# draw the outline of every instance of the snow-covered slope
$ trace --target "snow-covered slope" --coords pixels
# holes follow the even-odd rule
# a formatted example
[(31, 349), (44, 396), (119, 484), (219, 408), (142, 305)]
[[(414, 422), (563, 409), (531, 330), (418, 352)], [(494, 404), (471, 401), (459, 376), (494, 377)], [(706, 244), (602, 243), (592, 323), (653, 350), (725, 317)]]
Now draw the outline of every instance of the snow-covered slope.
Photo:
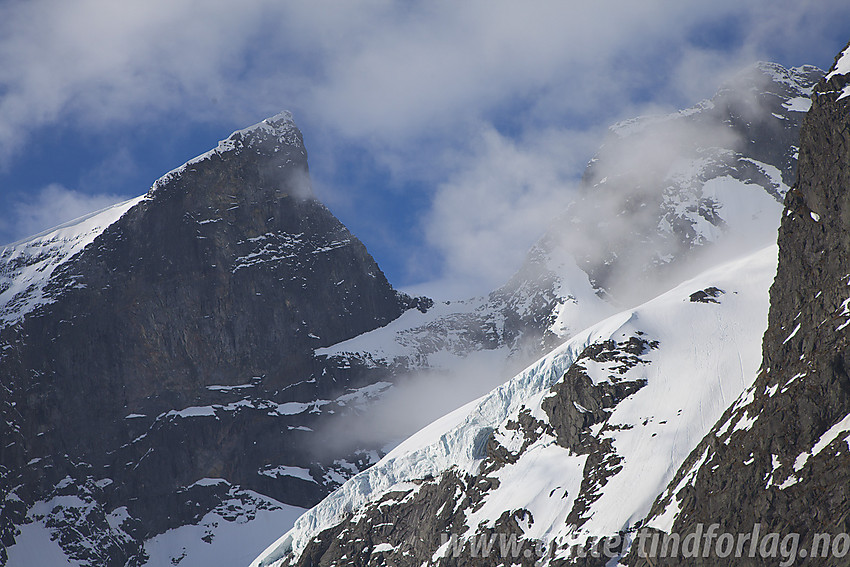
[[(178, 564), (182, 567), (206, 567), (210, 565), (227, 565), (246, 564), (254, 558), (283, 527), (292, 526), (305, 509), (286, 505), (252, 491), (241, 490), (220, 479), (202, 479), (187, 490), (217, 486), (225, 491), (221, 503), (195, 522), (169, 530), (146, 541), (143, 548), (146, 559), (139, 557), (139, 564), (154, 567)], [(61, 544), (87, 548), (87, 555), (94, 557), (97, 565), (110, 564), (110, 547), (117, 541), (132, 542), (132, 516), (123, 505), (105, 515), (109, 527), (108, 538), (97, 532), (78, 532), (76, 541), (71, 542), (66, 535), (56, 529), (64, 522), (79, 525), (79, 518), (94, 517), (102, 513), (99, 503), (89, 495), (73, 494), (71, 478), (66, 481), (66, 494), (39, 502), (29, 510), (29, 522), (21, 526), (15, 543), (8, 548), (6, 565), (10, 567), (36, 565), (48, 567), (63, 565), (86, 567), (92, 563), (84, 559), (75, 559)]]
[(15, 243), (5, 246), (0, 253), (0, 327), (19, 320), (39, 307), (54, 301), (64, 288), (49, 287), (52, 274), (62, 265), (82, 250), (109, 226), (115, 222), (126, 212), (146, 197), (142, 196), (103, 209)]
[[(711, 270), (634, 309), (621, 312), (580, 333), (487, 396), (469, 404), (419, 432), (367, 471), (359, 474), (298, 520), (295, 526), (251, 565), (255, 567), (303, 564), (305, 556), (341, 565), (360, 564), (378, 549), (386, 562), (399, 565), (452, 564), (440, 534), (455, 533), (463, 541), (505, 526), (506, 514), (525, 518), (514, 526), (521, 541), (554, 543), (559, 550), (629, 531), (645, 516), (657, 494), (666, 486), (680, 465), (732, 401), (754, 380), (759, 363), (761, 336), (767, 324), (767, 291), (776, 267), (776, 247), (769, 247), (755, 254)], [(405, 520), (426, 503), (438, 513), (414, 524)], [(409, 539), (415, 535), (420, 543), (412, 546)]]

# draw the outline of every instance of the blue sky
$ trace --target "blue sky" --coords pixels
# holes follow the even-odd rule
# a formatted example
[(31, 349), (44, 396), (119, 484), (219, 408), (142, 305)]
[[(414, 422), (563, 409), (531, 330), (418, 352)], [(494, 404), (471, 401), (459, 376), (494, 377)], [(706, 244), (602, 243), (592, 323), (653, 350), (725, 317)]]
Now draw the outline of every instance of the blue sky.
[(356, 2), (201, 1), (8, 0), (0, 5), (0, 242), (10, 242), (111, 203), (144, 193), (157, 177), (214, 146), (231, 132), (285, 109), (292, 111), (305, 136), (316, 193), (365, 243), (395, 285), (450, 296), (483, 293), (505, 281), (551, 218), (567, 203), (584, 168), (611, 122), (645, 113), (675, 110), (711, 95), (724, 78), (756, 60), (772, 60), (788, 66), (810, 63), (826, 68), (850, 37), (850, 8), (845, 0), (675, 2), (666, 0), (587, 2), (396, 2), (380, 0)]

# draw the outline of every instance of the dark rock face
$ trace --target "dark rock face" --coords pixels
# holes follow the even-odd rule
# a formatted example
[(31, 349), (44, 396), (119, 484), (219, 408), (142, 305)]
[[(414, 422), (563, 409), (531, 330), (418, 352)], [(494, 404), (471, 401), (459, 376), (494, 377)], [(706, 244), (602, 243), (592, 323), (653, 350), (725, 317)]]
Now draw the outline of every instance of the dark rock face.
[[(364, 247), (311, 193), (302, 136), (287, 113), (232, 135), (215, 150), (161, 179), (149, 194), (52, 275), (44, 290), (55, 300), (0, 330), (2, 405), (6, 423), (0, 430), (0, 459), (4, 488), (16, 494), (3, 509), (2, 543), (8, 546), (28, 504), (55, 495), (60, 481), (69, 476), (77, 490), (89, 485), (89, 499), (97, 504), (86, 523), (93, 533), (110, 533), (102, 514), (125, 505), (132, 520), (123, 523), (126, 539), (112, 538), (96, 558), (79, 551), (79, 558), (100, 565), (123, 565), (140, 559), (140, 541), (197, 517), (221, 500), (214, 490), (196, 497), (177, 496), (178, 491), (202, 478), (219, 478), (297, 506), (313, 505), (335, 485), (321, 481), (324, 472), (305, 448), (313, 423), (345, 407), (331, 402), (338, 395), (376, 380), (380, 371), (366, 375), (355, 367), (340, 368), (312, 354), (315, 348), (330, 345), (389, 323), (410, 307), (428, 308), (426, 300), (415, 300), (395, 292)], [(261, 473), (283, 463), (310, 469), (316, 481)]]
[[(622, 380), (618, 377), (644, 361), (640, 358), (645, 352), (658, 346), (657, 341), (648, 342), (638, 337), (633, 337), (628, 341), (620, 343), (610, 340), (591, 345), (569, 369), (563, 379), (552, 388), (553, 395), (543, 401), (542, 408), (548, 415), (559, 444), (577, 454), (589, 454), (601, 449), (593, 436), (589, 435), (589, 427), (606, 420), (612, 410), (618, 403), (638, 390), (646, 384), (645, 380)], [(586, 370), (584, 361), (592, 361), (600, 363), (614, 363), (616, 373), (610, 376), (610, 382), (593, 383)]]
[[(779, 234), (779, 269), (770, 294), (769, 325), (763, 339), (763, 365), (753, 387), (725, 413), (712, 432), (698, 446), (654, 506), (650, 519), (676, 503), (681, 509), (671, 529), (683, 536), (718, 522), (722, 533), (751, 534), (758, 523), (762, 534), (777, 532), (788, 553), (800, 550), (796, 565), (844, 565), (847, 548), (840, 535), (850, 533), (850, 420), (850, 330), (847, 326), (850, 264), (850, 100), (844, 96), (850, 77), (835, 73), (816, 87), (812, 107), (802, 127), (798, 180), (785, 199), (785, 210)], [(723, 558), (723, 565), (756, 565), (779, 564), (769, 542), (756, 546), (754, 556)], [(630, 565), (680, 565), (682, 558), (654, 558), (650, 563), (633, 551)], [(717, 549), (712, 546), (709, 556), (689, 559), (688, 565), (718, 565)]]

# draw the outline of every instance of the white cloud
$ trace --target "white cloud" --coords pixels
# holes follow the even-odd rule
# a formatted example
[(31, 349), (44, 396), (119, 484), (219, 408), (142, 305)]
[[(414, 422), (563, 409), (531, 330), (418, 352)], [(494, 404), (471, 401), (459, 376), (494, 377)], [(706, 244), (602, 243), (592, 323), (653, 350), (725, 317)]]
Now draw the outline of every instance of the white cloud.
[[(299, 2), (200, 0), (78, 0), (21, 0), (2, 4), (0, 18), (0, 166), (24, 148), (33, 134), (44, 128), (73, 128), (81, 131), (170, 120), (216, 122), (240, 127), (287, 107), (314, 129), (306, 133), (313, 153), (344, 152), (353, 145), (366, 152), (401, 185), (410, 179), (435, 187), (433, 208), (425, 219), (426, 244), (445, 256), (443, 277), (465, 279), (478, 272), (478, 282), (495, 281), (564, 198), (564, 189), (584, 167), (574, 150), (589, 158), (609, 122), (639, 113), (648, 106), (682, 106), (710, 94), (731, 69), (770, 53), (814, 52), (828, 43), (824, 29), (837, 27), (850, 11), (843, 0), (770, 0), (687, 3), (665, 0), (580, 3), (555, 1), (517, 2), (395, 2), (384, 0)], [(697, 34), (721, 34), (727, 23), (739, 31), (734, 48), (719, 51), (691, 40)], [(560, 140), (552, 151), (546, 151), (545, 136)], [(566, 159), (553, 150), (572, 147)]]
[(523, 367), (515, 364), (506, 364), (498, 351), (483, 351), (467, 355), (464, 359), (453, 362), (451, 370), (435, 370), (419, 372), (397, 378), (394, 382), (394, 386), (381, 394), (380, 398), (371, 401), (356, 412), (340, 414), (339, 419), (329, 419), (317, 433), (319, 441), (312, 443), (310, 449), (322, 458), (347, 454), (366, 447), (382, 447), (388, 449), (440, 417), (489, 392)]
[(424, 218), (426, 239), (444, 257), (444, 276), (448, 276), (452, 289), (445, 292), (447, 296), (479, 293), (492, 289), (504, 282), (518, 267), (529, 248), (556, 214), (562, 211), (574, 197), (573, 189), (578, 180), (573, 176), (576, 171), (581, 171), (588, 138), (595, 140), (595, 135), (588, 133), (547, 131), (535, 132), (533, 138), (517, 142), (506, 137), (491, 128), (485, 128), (480, 134), (471, 153), (461, 161), (450, 179), (437, 188), (430, 213)]
[(565, 114), (596, 112), (614, 102), (627, 104), (636, 82), (664, 81), (668, 71), (658, 66), (683, 62), (691, 51), (686, 41), (691, 29), (721, 16), (753, 23), (741, 51), (753, 56), (777, 33), (799, 25), (811, 31), (835, 2), (819, 2), (805, 10), (789, 2), (720, 2), (698, 5), (663, 0), (586, 4), (558, 2), (458, 2), (400, 3), (384, 1), (285, 3), (269, 0), (227, 1), (167, 0), (129, 1), (81, 0), (72, 4), (58, 0), (31, 0), (4, 4), (0, 32), (0, 144), (19, 144), (29, 131), (43, 125), (79, 120), (144, 122), (175, 111), (191, 120), (221, 118), (238, 121), (291, 104), (337, 132), (384, 148), (481, 119), (521, 100), (528, 109), (544, 102), (544, 111)]
[(51, 184), (42, 189), (30, 199), (19, 201), (12, 205), (14, 220), (6, 229), (7, 233), (12, 235), (12, 239), (20, 239), (83, 216), (127, 199), (126, 196), (103, 194), (86, 194), (71, 190), (57, 184)]
[(4, 4), (0, 27), (0, 142), (4, 154), (24, 143), (31, 132), (45, 125), (66, 126), (83, 122), (93, 126), (115, 123), (137, 124), (160, 118), (164, 113), (178, 111), (196, 120), (213, 112), (210, 100), (229, 95), (225, 84), (243, 65), (246, 46), (255, 38), (251, 31), (261, 27), (263, 12), (261, 3), (194, 2), (134, 1), (117, 3), (106, 0), (86, 0), (70, 3), (59, 0), (36, 0)]

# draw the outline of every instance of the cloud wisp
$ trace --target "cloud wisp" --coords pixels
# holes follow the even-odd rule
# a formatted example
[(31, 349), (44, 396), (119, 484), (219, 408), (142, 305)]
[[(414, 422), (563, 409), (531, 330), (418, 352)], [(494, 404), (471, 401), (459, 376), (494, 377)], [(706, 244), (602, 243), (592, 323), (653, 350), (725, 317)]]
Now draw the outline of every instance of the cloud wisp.
[(13, 217), (14, 221), (6, 226), (0, 226), (6, 233), (25, 237), (75, 219), (125, 200), (130, 197), (112, 194), (88, 194), (66, 188), (57, 184), (51, 184), (41, 189), (32, 199), (17, 201), (12, 206)]
[(423, 371), (397, 377), (392, 387), (382, 392), (379, 397), (354, 408), (335, 419), (329, 419), (316, 431), (317, 441), (310, 444), (310, 448), (320, 459), (377, 447), (388, 450), (423, 427), (464, 404), (486, 394), (505, 381), (505, 376), (521, 370), (521, 366), (515, 364), (507, 370), (502, 353), (495, 351), (482, 351), (472, 353), (462, 360), (458, 359), (451, 366), (451, 370), (439, 370)]
[[(318, 2), (156, 0), (115, 3), (107, 1), (13, 0), (0, 7), (0, 168), (7, 167), (47, 128), (87, 132), (155, 125), (164, 128), (172, 121), (237, 128), (289, 107), (305, 129), (311, 152), (327, 170), (312, 168), (325, 192), (319, 196), (342, 207), (341, 216), (368, 243), (403, 227), (369, 217), (371, 204), (382, 192), (429, 188), (417, 230), (426, 236), (416, 253), (434, 257), (440, 273), (419, 273), (414, 265), (402, 269), (403, 284), (423, 280), (460, 281), (464, 287), (487, 291), (517, 266), (548, 212), (554, 214), (585, 164), (609, 123), (654, 109), (679, 108), (708, 95), (730, 71), (759, 58), (835, 52), (834, 32), (850, 15), (850, 7), (838, 0), (684, 3), (665, 0), (609, 4), (474, 2)], [(332, 156), (353, 151), (369, 154), (373, 167), (388, 172), (390, 187), (356, 186), (359, 196), (345, 201), (334, 194), (350, 172)], [(546, 151), (547, 138), (566, 152)]]

